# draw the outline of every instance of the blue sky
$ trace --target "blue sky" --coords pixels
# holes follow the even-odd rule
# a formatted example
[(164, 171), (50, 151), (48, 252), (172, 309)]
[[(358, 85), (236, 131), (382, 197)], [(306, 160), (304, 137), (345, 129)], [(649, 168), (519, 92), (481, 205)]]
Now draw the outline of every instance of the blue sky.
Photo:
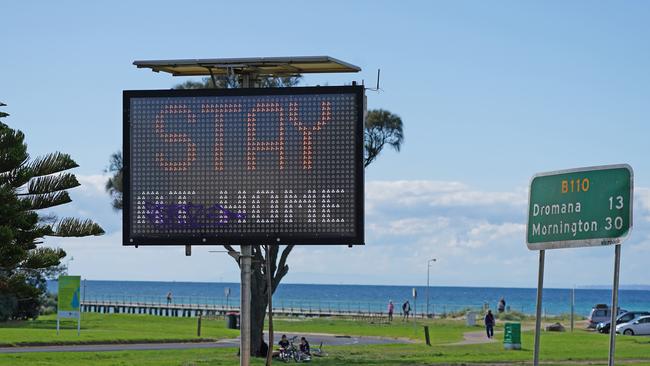
[[(650, 250), (650, 167), (647, 162), (648, 102), (650, 95), (650, 4), (642, 1), (444, 2), (333, 1), (324, 3), (283, 2), (251, 2), (244, 6), (226, 2), (197, 2), (179, 7), (179, 2), (44, 2), (13, 2), (4, 5), (0, 65), (0, 100), (8, 104), (6, 123), (25, 132), (32, 156), (56, 150), (71, 153), (81, 166), (76, 171), (85, 185), (73, 192), (74, 203), (62, 211), (95, 218), (109, 231), (104, 238), (48, 241), (65, 248), (72, 258), (70, 270), (92, 279), (236, 281), (237, 268), (222, 254), (200, 255), (209, 249), (194, 249), (199, 254), (185, 259), (180, 248), (121, 248), (119, 213), (112, 212), (102, 189), (102, 173), (110, 153), (121, 148), (121, 91), (125, 89), (162, 89), (184, 80), (137, 69), (130, 63), (137, 59), (157, 59), (303, 55), (329, 55), (363, 67), (358, 75), (309, 76), (305, 84), (342, 84), (358, 79), (374, 86), (377, 68), (382, 68), (381, 93), (368, 92), (369, 107), (390, 109), (404, 119), (406, 139), (400, 154), (387, 150), (367, 172), (367, 246), (359, 248), (323, 247), (296, 249), (287, 282), (421, 284), (426, 280), (426, 258), (440, 258), (432, 273), (440, 285), (535, 286), (536, 254), (525, 249), (524, 230), (527, 183), (533, 173), (565, 168), (626, 162), (635, 169), (636, 200), (634, 232), (623, 248), (623, 283), (650, 284), (644, 270)], [(613, 248), (558, 250), (548, 254), (547, 284), (555, 287), (610, 283)], [(411, 198), (398, 213), (387, 209), (385, 196), (392, 190)]]

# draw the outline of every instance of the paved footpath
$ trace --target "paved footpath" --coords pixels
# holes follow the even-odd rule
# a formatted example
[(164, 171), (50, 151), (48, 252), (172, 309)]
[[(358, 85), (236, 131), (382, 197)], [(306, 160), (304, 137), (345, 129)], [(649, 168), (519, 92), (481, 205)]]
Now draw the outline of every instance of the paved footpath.
[[(239, 347), (239, 338), (234, 339), (225, 339), (214, 342), (161, 343), (125, 344), (70, 345), (44, 346), (8, 347), (0, 347), (0, 354), (5, 353), (54, 352), (96, 352), (119, 351), (152, 350), (170, 350), (193, 349), (220, 348)], [(324, 349), (328, 346), (361, 345), (392, 344), (407, 344), (413, 342), (408, 340), (378, 337), (367, 337), (349, 336), (326, 334), (304, 334), (280, 333), (274, 333), (274, 343), (276, 344), (282, 334), (286, 334), (288, 337), (299, 336), (305, 336), (309, 341), (312, 347), (318, 347), (322, 341)]]
[[(467, 332), (463, 334), (463, 341), (458, 342), (449, 344), (450, 345), (468, 345), (479, 344), (492, 343), (497, 341), (493, 338), (487, 338), (486, 331), (482, 330), (483, 331), (477, 331)], [(502, 331), (496, 331), (495, 334), (502, 333)]]

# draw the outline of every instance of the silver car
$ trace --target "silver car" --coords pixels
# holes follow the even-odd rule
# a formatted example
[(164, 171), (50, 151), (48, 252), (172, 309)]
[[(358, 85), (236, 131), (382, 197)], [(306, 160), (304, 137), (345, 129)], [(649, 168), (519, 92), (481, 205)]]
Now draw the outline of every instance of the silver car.
[(638, 317), (627, 323), (620, 324), (616, 326), (616, 332), (621, 334), (628, 335), (650, 335), (650, 316), (647, 315)]

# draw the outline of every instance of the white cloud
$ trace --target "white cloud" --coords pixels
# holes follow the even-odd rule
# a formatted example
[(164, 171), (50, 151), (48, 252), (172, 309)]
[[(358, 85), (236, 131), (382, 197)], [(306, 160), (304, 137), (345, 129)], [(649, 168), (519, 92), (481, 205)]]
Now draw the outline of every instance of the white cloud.
[(461, 182), (425, 181), (420, 180), (410, 181), (402, 180), (400, 181), (374, 181), (366, 184), (366, 197), (371, 207), (379, 203), (384, 203), (388, 202), (394, 205), (409, 206), (425, 204), (431, 206), (463, 206), (496, 205), (524, 206), (527, 201), (526, 192), (522, 190), (510, 192), (490, 192), (474, 190)]
[[(521, 189), (499, 192), (480, 191), (460, 182), (422, 181), (376, 181), (367, 183), (366, 209), (366, 245), (352, 248), (341, 246), (297, 246), (288, 261), (291, 269), (285, 280), (289, 282), (313, 283), (423, 284), (427, 259), (439, 258), (432, 270), (437, 284), (454, 285), (535, 286), (537, 266), (537, 253), (527, 250), (525, 243), (525, 223), (526, 191)], [(92, 279), (143, 280), (238, 281), (238, 267), (227, 255), (207, 253), (219, 247), (193, 248), (193, 256), (185, 257), (182, 247), (142, 247), (138, 249), (121, 246), (120, 215), (111, 211), (108, 198), (103, 189), (104, 175), (81, 177), (88, 193), (75, 198), (76, 210), (92, 214), (111, 234), (101, 237), (72, 239), (48, 238), (48, 243), (62, 246), (74, 259), (70, 264), (71, 271)], [(572, 249), (549, 252), (546, 283), (550, 287), (608, 283), (610, 270), (603, 271), (603, 262), (607, 267), (611, 261), (611, 248)], [(625, 244), (622, 272), (625, 283), (648, 283), (643, 271), (638, 270), (646, 265), (644, 259), (650, 251), (650, 222), (637, 219), (630, 241)], [(637, 187), (635, 213), (639, 217), (650, 217), (650, 189)]]
[(386, 223), (379, 223), (373, 222), (368, 225), (368, 231), (382, 235), (392, 235), (396, 236), (403, 235), (410, 236), (415, 235), (430, 234), (440, 230), (449, 226), (449, 219), (444, 217), (438, 217), (422, 218), (413, 217), (409, 218), (402, 218)]
[(105, 186), (107, 181), (109, 177), (106, 175), (81, 175), (75, 174), (81, 186), (77, 189), (87, 195), (93, 196), (100, 195), (106, 197)]
[(483, 222), (473, 227), (470, 231), (470, 236), (474, 238), (482, 238), (486, 240), (493, 241), (512, 235), (519, 235), (523, 237), (525, 230), (525, 225), (520, 223), (515, 223), (491, 224), (487, 222)]

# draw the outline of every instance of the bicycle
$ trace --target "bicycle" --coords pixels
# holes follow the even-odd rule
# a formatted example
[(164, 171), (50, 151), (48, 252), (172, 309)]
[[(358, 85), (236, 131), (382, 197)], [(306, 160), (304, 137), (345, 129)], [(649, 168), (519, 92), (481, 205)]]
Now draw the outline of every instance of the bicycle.
[(311, 351), (311, 355), (317, 357), (324, 357), (328, 355), (324, 350), (323, 352), (323, 342), (320, 342), (320, 343), (319, 347)]
[(282, 361), (286, 363), (292, 360), (295, 362), (311, 362), (311, 357), (310, 355), (300, 351), (295, 345), (294, 343), (297, 338), (297, 335), (289, 339), (289, 345), (286, 349), (281, 349), (278, 358)]

